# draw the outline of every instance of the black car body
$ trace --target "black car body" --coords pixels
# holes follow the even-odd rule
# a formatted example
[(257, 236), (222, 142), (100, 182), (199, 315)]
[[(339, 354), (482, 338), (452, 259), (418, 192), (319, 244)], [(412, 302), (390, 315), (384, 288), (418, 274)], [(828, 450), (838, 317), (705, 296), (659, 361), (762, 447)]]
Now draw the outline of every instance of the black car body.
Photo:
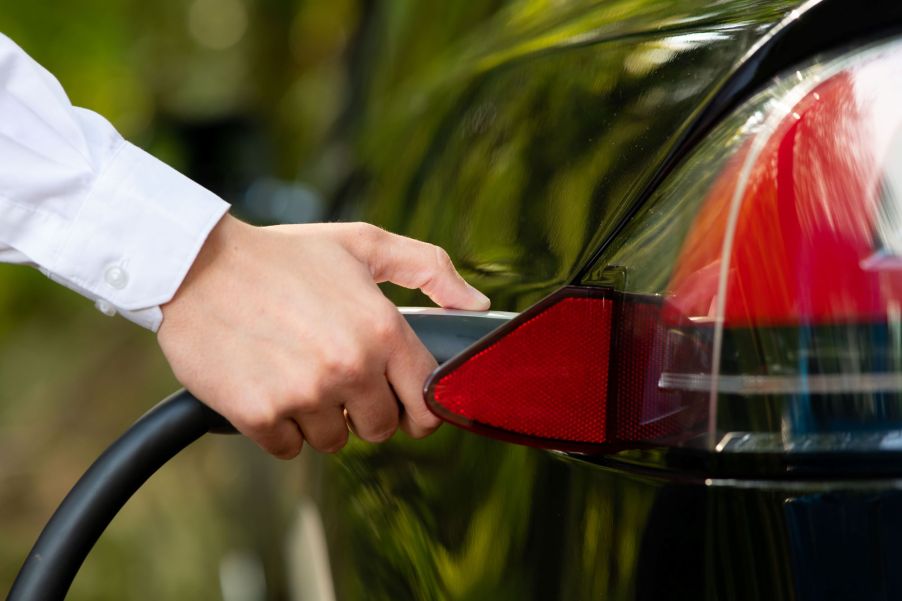
[[(430, 69), (386, 89), (371, 89), (352, 136), (356, 166), (339, 192), (340, 213), (444, 246), (466, 276), (492, 296), (494, 309), (522, 312), (566, 285), (622, 290), (631, 270), (603, 260), (629, 236), (641, 239), (644, 230), (632, 223), (666, 204), (666, 186), (697, 153), (738, 152), (720, 133), (749, 100), (811, 68), (893, 40), (902, 26), (900, 4), (824, 1), (616, 2), (567, 2), (529, 12), (497, 13)], [(550, 451), (500, 440), (476, 423), (477, 434), (447, 425), (426, 441), (395, 440), (382, 446), (353, 443), (337, 456), (318, 459), (308, 481), (306, 503), (322, 516), (333, 581), (321, 585), (341, 599), (890, 599), (902, 596), (902, 495), (899, 491), (902, 456), (890, 449), (847, 449), (826, 443), (814, 452), (796, 452), (786, 446), (736, 454), (704, 443), (619, 444), (580, 448), (534, 440), (528, 444), (557, 448)], [(893, 409), (884, 415), (886, 430), (895, 429), (898, 391), (867, 399)], [(754, 347), (737, 346), (740, 365), (753, 363), (766, 355)], [(679, 254), (684, 229), (662, 261)], [(402, 304), (421, 304), (418, 298), (392, 291)], [(766, 423), (779, 434), (779, 414)], [(898, 342), (887, 342), (886, 353), (896, 354)]]

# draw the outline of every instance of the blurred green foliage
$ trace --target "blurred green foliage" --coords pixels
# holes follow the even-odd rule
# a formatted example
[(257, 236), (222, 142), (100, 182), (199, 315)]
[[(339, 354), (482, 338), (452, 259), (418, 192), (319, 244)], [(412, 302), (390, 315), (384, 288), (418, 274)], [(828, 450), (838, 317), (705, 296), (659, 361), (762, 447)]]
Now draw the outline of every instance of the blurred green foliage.
[[(0, 13), (0, 28), (60, 80), (74, 104), (102, 113), (127, 137), (231, 199), (254, 177), (291, 177), (320, 147), (347, 100), (346, 50), (362, 10), (359, 2), (184, 1), (89, 0), (76, 3), (5, 3)], [(89, 303), (28, 268), (0, 265), (0, 597), (4, 595), (24, 556), (57, 503), (94, 458), (143, 411), (177, 387), (150, 334), (122, 320), (103, 317)], [(283, 543), (299, 483), (299, 464), (273, 462), (242, 439), (205, 440), (157, 475), (126, 508), (94, 550), (74, 586), (70, 599), (208, 599), (220, 597), (219, 569), (223, 558), (237, 550), (258, 557), (266, 575), (268, 599), (286, 599)], [(237, 180), (228, 176), (240, 159), (212, 170), (204, 162), (204, 136), (216, 140), (223, 130), (239, 150), (248, 144), (253, 166)], [(233, 128), (235, 120), (252, 125)]]
[[(76, 3), (5, 3), (0, 15), (0, 29), (59, 79), (74, 104), (102, 113), (127, 137), (240, 206), (243, 193), (257, 178), (304, 179), (319, 186), (324, 196), (348, 173), (346, 137), (366, 115), (360, 98), (386, 90), (424, 66), (473, 24), (493, 12), (500, 3), (374, 3), (361, 0), (307, 1), (251, 0), (167, 0), (149, 3), (135, 0), (88, 0)], [(0, 595), (5, 593), (24, 556), (57, 503), (94, 458), (143, 411), (177, 387), (150, 334), (121, 320), (102, 317), (88, 302), (26, 267), (0, 265), (0, 532)], [(237, 550), (258, 558), (266, 575), (265, 599), (288, 599), (284, 544), (309, 458), (290, 464), (275, 463), (242, 439), (204, 440), (156, 475), (124, 510), (93, 551), (69, 595), (72, 600), (219, 598), (222, 559)]]

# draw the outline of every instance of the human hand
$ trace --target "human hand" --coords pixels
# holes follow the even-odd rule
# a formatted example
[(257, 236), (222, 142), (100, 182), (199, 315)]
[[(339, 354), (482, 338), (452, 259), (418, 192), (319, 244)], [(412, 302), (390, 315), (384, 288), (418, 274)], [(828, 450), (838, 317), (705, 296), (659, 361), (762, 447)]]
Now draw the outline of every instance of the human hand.
[(442, 307), (486, 311), (489, 299), (464, 282), (455, 270), (446, 252), (435, 246), (386, 232), (374, 226), (358, 223), (294, 225), (256, 228), (227, 215), (213, 230), (173, 300), (162, 307), (164, 318), (157, 339), (179, 382), (269, 453), (285, 459), (298, 455), (305, 440), (318, 451), (335, 452), (347, 442), (349, 422), (360, 438), (377, 443), (389, 439), (399, 426), (412, 437), (423, 437), (441, 423), (426, 407), (421, 388), (436, 363), (392, 303), (379, 290), (377, 282), (390, 281), (409, 288), (419, 288)]

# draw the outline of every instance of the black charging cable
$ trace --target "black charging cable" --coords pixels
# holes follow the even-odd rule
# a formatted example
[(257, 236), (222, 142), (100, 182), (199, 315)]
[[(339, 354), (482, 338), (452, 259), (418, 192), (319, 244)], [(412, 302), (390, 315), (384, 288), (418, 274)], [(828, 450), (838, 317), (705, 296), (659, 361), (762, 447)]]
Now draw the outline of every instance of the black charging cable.
[(64, 499), (46, 526), (29, 554), (10, 591), (8, 601), (50, 601), (64, 598), (84, 560), (100, 536), (124, 504), (160, 467), (193, 442), (207, 433), (236, 433), (235, 429), (226, 420), (203, 404), (187, 391), (182, 389), (157, 405), (137, 421), (97, 459)]

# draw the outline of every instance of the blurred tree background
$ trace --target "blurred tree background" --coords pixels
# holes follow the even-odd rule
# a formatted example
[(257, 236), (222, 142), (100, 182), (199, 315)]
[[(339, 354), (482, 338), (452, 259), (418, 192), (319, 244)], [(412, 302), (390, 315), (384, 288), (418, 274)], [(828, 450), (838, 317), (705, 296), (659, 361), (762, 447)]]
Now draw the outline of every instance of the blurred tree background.
[[(338, 188), (349, 170), (349, 138), (364, 109), (364, 98), (389, 88), (401, 77), (421, 68), (466, 29), (492, 13), (499, 3), (377, 3), (364, 0), (163, 0), (87, 0), (75, 3), (3, 2), (0, 29), (60, 80), (73, 103), (104, 114), (123, 135), (233, 202), (235, 212), (255, 222), (304, 221), (333, 217)], [(4, 596), (24, 556), (57, 503), (94, 458), (141, 413), (177, 387), (150, 334), (122, 320), (103, 317), (87, 301), (54, 284), (32, 269), (0, 265), (0, 594)], [(124, 510), (88, 560), (73, 588), (70, 599), (208, 599), (220, 597), (220, 568), (235, 557), (253, 583), (255, 572), (266, 582), (266, 599), (287, 599), (282, 570), (283, 539), (305, 462), (272, 462), (244, 439), (204, 440), (158, 474)], [(233, 599), (259, 599), (252, 586), (250, 591)]]

